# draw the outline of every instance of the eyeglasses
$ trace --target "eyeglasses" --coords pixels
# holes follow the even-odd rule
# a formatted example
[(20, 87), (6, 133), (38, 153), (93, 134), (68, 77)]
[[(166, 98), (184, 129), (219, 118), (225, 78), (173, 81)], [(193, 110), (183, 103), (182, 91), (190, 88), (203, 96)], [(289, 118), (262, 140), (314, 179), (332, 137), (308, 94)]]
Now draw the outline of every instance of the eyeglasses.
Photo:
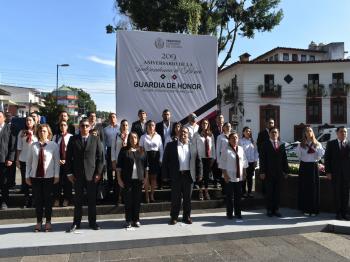
[(80, 127), (87, 128), (91, 125), (80, 125)]

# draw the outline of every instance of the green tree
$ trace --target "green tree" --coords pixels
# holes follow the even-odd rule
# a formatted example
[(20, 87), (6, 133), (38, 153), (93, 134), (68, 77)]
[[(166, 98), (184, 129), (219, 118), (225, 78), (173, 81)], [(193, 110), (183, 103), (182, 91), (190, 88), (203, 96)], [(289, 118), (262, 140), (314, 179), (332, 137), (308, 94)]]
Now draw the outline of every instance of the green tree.
[[(277, 9), (281, 0), (176, 0), (115, 0), (115, 6), (120, 13), (130, 18), (133, 28), (140, 30), (151, 31), (157, 31), (211, 35), (218, 37), (218, 54), (224, 53), (223, 59), (218, 68), (220, 70), (224, 67), (230, 58), (238, 35), (249, 38), (254, 38), (255, 32), (261, 32), (270, 31), (281, 22), (283, 15), (282, 9)], [(107, 33), (111, 33), (123, 27), (108, 25), (106, 27)]]
[(96, 105), (94, 101), (92, 99), (89, 93), (86, 92), (82, 89), (72, 87), (68, 87), (70, 88), (74, 91), (76, 91), (78, 95), (78, 102), (77, 100), (78, 108), (78, 112), (81, 116), (81, 114), (85, 114), (90, 111), (96, 112)]
[(57, 123), (59, 113), (63, 110), (64, 110), (64, 106), (62, 105), (57, 105), (56, 99), (52, 93), (50, 93), (46, 96), (44, 104), (45, 106), (40, 108), (40, 110), (39, 114), (45, 116), (46, 118), (46, 122), (52, 127), (54, 127)]

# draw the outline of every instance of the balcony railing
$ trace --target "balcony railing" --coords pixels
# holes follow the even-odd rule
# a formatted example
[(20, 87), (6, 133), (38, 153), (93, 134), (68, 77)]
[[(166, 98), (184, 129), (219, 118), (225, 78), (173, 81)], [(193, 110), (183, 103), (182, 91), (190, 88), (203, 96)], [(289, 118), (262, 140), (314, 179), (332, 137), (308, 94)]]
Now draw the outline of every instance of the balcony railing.
[(350, 84), (344, 83), (332, 83), (334, 84), (330, 84), (329, 87), (331, 91), (332, 96), (347, 96), (348, 92), (350, 88)]
[(304, 87), (305, 88), (307, 89), (307, 96), (310, 97), (322, 97), (327, 95), (323, 84), (305, 84)]
[(277, 98), (281, 97), (282, 87), (281, 85), (275, 85), (269, 84), (271, 85), (259, 85), (258, 87), (258, 91), (261, 97), (264, 97)]

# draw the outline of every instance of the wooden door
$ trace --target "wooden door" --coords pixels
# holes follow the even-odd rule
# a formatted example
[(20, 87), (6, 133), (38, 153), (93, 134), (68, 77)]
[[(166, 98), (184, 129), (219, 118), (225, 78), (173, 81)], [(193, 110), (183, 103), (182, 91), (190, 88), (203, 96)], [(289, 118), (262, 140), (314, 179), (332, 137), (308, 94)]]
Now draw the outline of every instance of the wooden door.
[(266, 123), (270, 118), (274, 119), (275, 123), (275, 125), (278, 129), (280, 126), (280, 106), (268, 105), (263, 105), (261, 106), (260, 107), (260, 130), (264, 130), (262, 129), (266, 128)]

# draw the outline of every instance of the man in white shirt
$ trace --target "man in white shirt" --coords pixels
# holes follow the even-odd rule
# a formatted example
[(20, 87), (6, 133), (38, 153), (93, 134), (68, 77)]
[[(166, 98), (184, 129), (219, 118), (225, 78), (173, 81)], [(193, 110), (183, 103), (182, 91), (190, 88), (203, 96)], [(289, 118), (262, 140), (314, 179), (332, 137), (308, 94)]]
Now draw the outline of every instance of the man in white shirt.
[(198, 132), (199, 127), (197, 123), (197, 115), (195, 113), (191, 113), (188, 117), (188, 123), (183, 127), (187, 127), (189, 131), (189, 140), (191, 141), (194, 135), (194, 134)]
[(182, 222), (188, 224), (192, 224), (191, 213), (191, 198), (193, 183), (195, 180), (197, 170), (200, 174), (201, 172), (202, 166), (201, 161), (196, 161), (198, 154), (195, 146), (193, 146), (189, 140), (189, 132), (188, 128), (184, 127), (181, 130), (180, 140), (169, 142), (166, 146), (163, 157), (162, 176), (164, 180), (171, 179), (171, 209), (170, 216), (171, 218), (169, 224), (173, 225), (177, 223), (181, 205), (181, 198), (183, 198), (183, 215)]
[(113, 174), (111, 156), (111, 148), (113, 139), (116, 137), (119, 129), (119, 127), (117, 123), (117, 117), (116, 113), (110, 113), (108, 117), (109, 121), (109, 125), (108, 126), (104, 128), (104, 139), (105, 137), (104, 145), (106, 152), (107, 173), (108, 189), (108, 194), (112, 189), (115, 193), (115, 188), (116, 182), (113, 181)]

